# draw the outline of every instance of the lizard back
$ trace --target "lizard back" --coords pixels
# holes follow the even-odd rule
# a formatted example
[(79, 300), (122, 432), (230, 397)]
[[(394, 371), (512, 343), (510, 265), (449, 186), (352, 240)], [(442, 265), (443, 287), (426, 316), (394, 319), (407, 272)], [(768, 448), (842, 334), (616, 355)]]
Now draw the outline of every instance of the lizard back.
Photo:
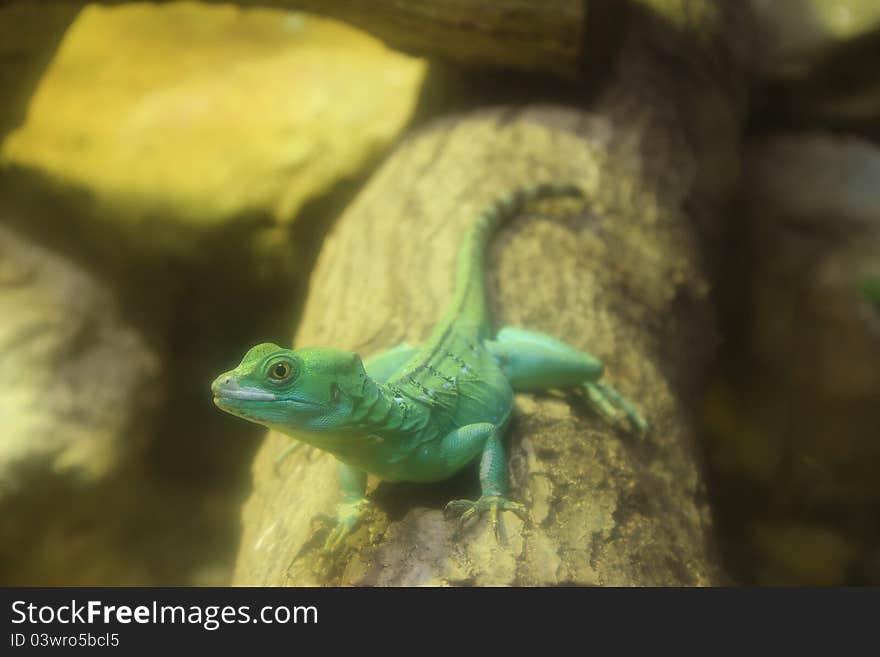
[(559, 196), (581, 196), (581, 190), (574, 185), (543, 184), (517, 189), (500, 197), (488, 205), (468, 228), (458, 252), (453, 298), (425, 344), (384, 385), (391, 394), (427, 409), (431, 419), (429, 424), (438, 434), (469, 423), (486, 421), (498, 424), (505, 422), (512, 406), (513, 393), (509, 383), (483, 342), (491, 336), (491, 323), (485, 286), (485, 264), (487, 244), (492, 234), (501, 224), (520, 213), (528, 202), (541, 198)]

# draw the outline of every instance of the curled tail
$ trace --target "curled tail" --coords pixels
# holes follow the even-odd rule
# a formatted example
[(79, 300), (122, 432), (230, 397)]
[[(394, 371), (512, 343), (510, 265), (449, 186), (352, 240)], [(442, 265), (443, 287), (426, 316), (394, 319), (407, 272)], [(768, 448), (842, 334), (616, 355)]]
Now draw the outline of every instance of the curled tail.
[(487, 337), (490, 330), (490, 322), (485, 294), (484, 271), (486, 246), (490, 237), (501, 224), (516, 216), (531, 202), (544, 198), (574, 196), (583, 197), (583, 191), (574, 184), (545, 183), (532, 186), (520, 187), (496, 199), (482, 211), (466, 234), (459, 251), (456, 274), (455, 294), (443, 320), (437, 328), (442, 331), (454, 320), (474, 327), (480, 337)]

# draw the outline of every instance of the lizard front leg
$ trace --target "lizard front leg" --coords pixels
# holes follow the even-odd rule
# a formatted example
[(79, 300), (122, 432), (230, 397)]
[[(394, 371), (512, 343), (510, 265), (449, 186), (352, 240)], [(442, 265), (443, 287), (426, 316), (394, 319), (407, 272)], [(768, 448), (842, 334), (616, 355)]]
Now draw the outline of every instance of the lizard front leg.
[(531, 391), (558, 388), (582, 387), (593, 406), (611, 423), (618, 421), (622, 413), (640, 434), (647, 433), (649, 425), (636, 408), (610, 384), (600, 381), (603, 371), (602, 361), (589, 354), (578, 350), (547, 335), (516, 328), (507, 327), (500, 330), (495, 340), (486, 342), (487, 347), (496, 359), (514, 389), (518, 391)]
[[(335, 551), (344, 539), (357, 525), (368, 502), (365, 496), (367, 476), (366, 472), (340, 462), (338, 466), (338, 477), (344, 498), (337, 508), (336, 525), (327, 539), (323, 548), (325, 553)], [(371, 357), (363, 363), (368, 375), (378, 382), (384, 382), (412, 356), (416, 349), (407, 343), (401, 343), (394, 347)]]
[(459, 428), (447, 435), (440, 443), (439, 450), (442, 460), (454, 468), (465, 464), (473, 460), (476, 454), (480, 454), (480, 465), (479, 472), (481, 488), (481, 497), (477, 500), (454, 500), (449, 502), (446, 507), (447, 512), (460, 514), (461, 526), (477, 514), (488, 510), (496, 539), (500, 542), (504, 541), (503, 523), (499, 517), (499, 511), (511, 511), (525, 519), (526, 511), (523, 505), (507, 499), (507, 463), (503, 446), (501, 430), (497, 426), (490, 423), (476, 423)]
[(340, 462), (337, 469), (338, 477), (343, 494), (343, 500), (337, 505), (336, 520), (335, 525), (326, 540), (322, 549), (325, 554), (334, 553), (339, 547), (346, 536), (352, 532), (357, 525), (362, 515), (367, 502), (366, 495), (367, 473), (361, 470)]

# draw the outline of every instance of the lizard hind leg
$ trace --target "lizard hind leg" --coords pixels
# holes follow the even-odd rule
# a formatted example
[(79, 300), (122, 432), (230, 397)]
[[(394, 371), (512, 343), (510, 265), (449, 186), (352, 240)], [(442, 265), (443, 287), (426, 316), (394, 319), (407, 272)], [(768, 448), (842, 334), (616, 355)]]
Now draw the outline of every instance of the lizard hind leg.
[(507, 499), (507, 465), (501, 431), (497, 426), (490, 423), (476, 423), (459, 428), (447, 435), (440, 443), (440, 453), (445, 461), (454, 467), (462, 465), (473, 460), (476, 454), (480, 454), (480, 474), (481, 494), (478, 500), (452, 500), (446, 506), (446, 512), (452, 515), (460, 515), (459, 527), (461, 528), (472, 518), (488, 510), (490, 521), (498, 543), (506, 543), (506, 537), (503, 522), (500, 516), (500, 511), (512, 511), (525, 521), (527, 517), (525, 506)]
[(610, 384), (600, 381), (604, 369), (601, 361), (587, 352), (580, 351), (552, 337), (539, 333), (505, 326), (497, 335), (495, 340), (486, 342), (487, 347), (493, 355), (514, 389), (518, 391), (530, 391), (579, 387), (584, 390), (590, 403), (606, 420), (614, 425), (624, 416), (639, 434), (645, 434), (649, 428), (648, 423), (635, 407)]
[(634, 405), (630, 402), (610, 384), (602, 382), (586, 382), (583, 386), (589, 400), (605, 418), (610, 423), (616, 422), (622, 412), (640, 435), (646, 435), (651, 426)]

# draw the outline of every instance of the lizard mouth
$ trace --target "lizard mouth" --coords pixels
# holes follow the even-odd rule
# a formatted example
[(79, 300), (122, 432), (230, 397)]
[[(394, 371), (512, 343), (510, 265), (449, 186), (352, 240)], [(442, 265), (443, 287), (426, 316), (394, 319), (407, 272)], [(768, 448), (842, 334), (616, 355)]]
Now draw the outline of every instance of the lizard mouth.
[(250, 401), (278, 401), (281, 399), (276, 395), (252, 388), (239, 387), (226, 387), (222, 389), (213, 391), (215, 399), (220, 398)]
[(306, 418), (321, 416), (327, 411), (319, 404), (297, 398), (273, 397), (250, 397), (239, 393), (232, 395), (221, 393), (215, 393), (213, 399), (215, 406), (227, 413), (265, 426), (280, 425), (293, 425)]
[(212, 384), (213, 399), (215, 404), (221, 408), (240, 408), (243, 402), (250, 406), (256, 407), (284, 403), (304, 408), (317, 408), (323, 406), (318, 403), (292, 395), (281, 395), (250, 386), (242, 386), (235, 379), (228, 376), (221, 376)]
[(327, 414), (326, 405), (299, 396), (290, 391), (272, 391), (256, 385), (250, 385), (241, 381), (233, 373), (224, 373), (215, 379), (211, 387), (214, 405), (221, 410), (234, 416), (272, 428), (277, 427), (292, 428), (308, 423)]
[(318, 408), (324, 406), (321, 404), (295, 397), (287, 396), (278, 396), (267, 393), (261, 393), (258, 395), (252, 395), (239, 392), (232, 394), (224, 392), (222, 393), (215, 393), (213, 397), (214, 403), (219, 406), (238, 406), (237, 402), (250, 402), (251, 404), (266, 405), (281, 403), (288, 403), (296, 406)]
[(215, 383), (213, 387), (214, 403), (221, 408), (240, 407), (245, 403), (250, 406), (261, 406), (275, 404), (288, 404), (305, 408), (321, 408), (322, 404), (291, 395), (279, 395), (254, 388), (239, 385), (231, 380), (228, 384), (225, 380), (222, 384)]

